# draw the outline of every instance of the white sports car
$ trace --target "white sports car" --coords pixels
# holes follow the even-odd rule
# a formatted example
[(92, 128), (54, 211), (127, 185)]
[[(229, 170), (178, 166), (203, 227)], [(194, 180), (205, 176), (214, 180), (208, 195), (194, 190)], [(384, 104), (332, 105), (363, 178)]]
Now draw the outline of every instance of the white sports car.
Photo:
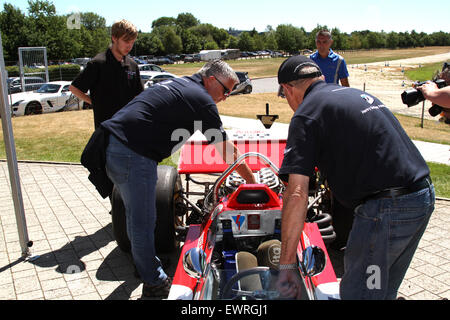
[(12, 109), (12, 113), (16, 116), (47, 113), (60, 111), (68, 105), (73, 98), (69, 89), (71, 82), (65, 81), (57, 81), (53, 82), (49, 82), (42, 85), (37, 91), (31, 92), (26, 92), (13, 94), (11, 103)]

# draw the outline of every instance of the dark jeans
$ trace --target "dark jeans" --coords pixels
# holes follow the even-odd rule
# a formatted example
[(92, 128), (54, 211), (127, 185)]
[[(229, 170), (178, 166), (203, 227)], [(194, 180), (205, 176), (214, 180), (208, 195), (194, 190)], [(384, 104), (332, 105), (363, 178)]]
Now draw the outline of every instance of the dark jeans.
[(430, 185), (429, 187), (420, 191), (395, 198), (385, 198), (368, 201), (355, 209), (355, 216), (352, 229), (347, 244), (344, 260), (345, 272), (340, 285), (340, 291), (341, 299), (350, 299), (354, 300), (365, 299), (389, 300), (396, 299), (397, 293), (434, 209), (435, 199), (434, 186)]
[(139, 274), (145, 283), (152, 285), (157, 285), (167, 278), (160, 261), (155, 252), (154, 235), (156, 220), (156, 214), (155, 195), (157, 179), (157, 162), (136, 153), (121, 143), (111, 134), (109, 144), (106, 153), (106, 169), (108, 175), (120, 192), (125, 207), (127, 226), (127, 233), (131, 243), (131, 250), (134, 261)]

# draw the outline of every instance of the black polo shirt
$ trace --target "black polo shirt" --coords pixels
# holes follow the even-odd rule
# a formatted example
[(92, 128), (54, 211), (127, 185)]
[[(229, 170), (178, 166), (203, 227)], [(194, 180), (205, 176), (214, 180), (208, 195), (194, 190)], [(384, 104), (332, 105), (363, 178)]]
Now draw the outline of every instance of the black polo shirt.
[(378, 99), (362, 91), (318, 81), (307, 90), (304, 100), (295, 113), (291, 121), (285, 156), (280, 172), (281, 178), (287, 181), (289, 173), (311, 176), (316, 165), (327, 178), (331, 189), (338, 200), (347, 207), (353, 208), (364, 198), (380, 190), (395, 187), (405, 187), (429, 175), (429, 168), (418, 150), (389, 109)]
[(143, 88), (140, 77), (139, 69), (136, 63), (128, 57), (119, 62), (114, 56), (110, 48), (107, 51), (98, 55), (89, 62), (85, 68), (72, 83), (73, 86), (86, 93), (90, 91), (94, 113), (95, 126), (97, 129), (101, 122), (109, 119), (119, 110), (129, 102), (136, 96), (143, 91)]
[(190, 77), (176, 78), (155, 85), (147, 89), (114, 115), (112, 119), (102, 123), (102, 127), (106, 129), (131, 149), (140, 154), (159, 162), (168, 157), (176, 151), (198, 130), (202, 132), (211, 144), (226, 140), (227, 136), (223, 128), (216, 104), (205, 88), (201, 76), (196, 74)]

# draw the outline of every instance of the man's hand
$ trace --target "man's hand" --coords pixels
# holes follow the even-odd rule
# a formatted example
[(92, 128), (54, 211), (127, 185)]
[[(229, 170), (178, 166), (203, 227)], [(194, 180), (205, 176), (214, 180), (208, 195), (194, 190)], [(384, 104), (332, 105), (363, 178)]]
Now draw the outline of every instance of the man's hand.
[(417, 87), (418, 90), (422, 91), (423, 94), (426, 99), (428, 99), (433, 96), (438, 89), (439, 91), (439, 89), (436, 84), (436, 83), (429, 81), (424, 84), (424, 85)]
[[(216, 148), (222, 156), (222, 157), (227, 164), (231, 164), (238, 159), (242, 155), (238, 149), (231, 141), (227, 140), (227, 141), (215, 144)], [(243, 179), (245, 179), (247, 184), (255, 184), (256, 182), (255, 178), (251, 170), (245, 161), (236, 169), (236, 170)]]
[(415, 88), (419, 90), (423, 93), (424, 98), (430, 101), (434, 104), (438, 105), (444, 108), (444, 114), (446, 118), (449, 113), (450, 109), (450, 86), (445, 87), (440, 89), (437, 86), (434, 82), (429, 81), (422, 86)]
[(301, 280), (297, 270), (280, 270), (278, 280), (275, 286), (283, 298), (300, 300), (301, 296), (302, 286)]
[(89, 104), (92, 104), (92, 100), (91, 100), (90, 96), (89, 96), (77, 88), (72, 85), (70, 85), (69, 89), (76, 97), (85, 102)]

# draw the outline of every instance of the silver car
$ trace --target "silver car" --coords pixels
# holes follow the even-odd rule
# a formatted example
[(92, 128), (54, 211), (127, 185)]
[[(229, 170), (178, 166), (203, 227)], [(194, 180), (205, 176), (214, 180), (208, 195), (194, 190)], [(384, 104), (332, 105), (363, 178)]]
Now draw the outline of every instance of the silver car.
[(240, 82), (236, 86), (232, 92), (231, 94), (238, 94), (240, 93), (249, 94), (251, 93), (253, 88), (251, 79), (248, 76), (248, 72), (235, 72), (238, 77)]

